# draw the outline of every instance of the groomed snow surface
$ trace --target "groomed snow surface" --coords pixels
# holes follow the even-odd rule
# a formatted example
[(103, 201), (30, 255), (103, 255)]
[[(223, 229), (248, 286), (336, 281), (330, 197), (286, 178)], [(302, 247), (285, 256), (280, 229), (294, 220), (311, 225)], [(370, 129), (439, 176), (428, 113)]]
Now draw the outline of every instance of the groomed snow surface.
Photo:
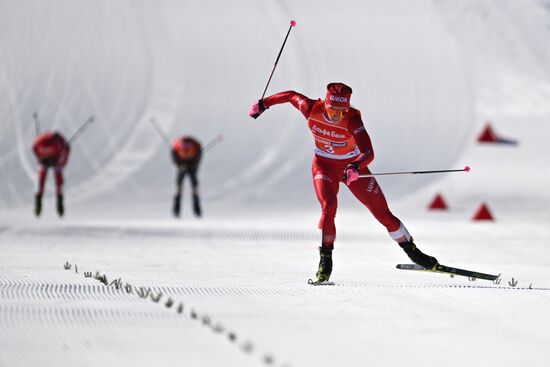
[[(547, 1), (418, 0), (329, 2), (325, 1), (152, 2), (139, 0), (130, 2), (30, 1), (0, 4), (0, 178), (0, 366), (365, 366), (425, 365), (468, 366), (546, 366), (549, 353), (550, 239), (550, 172), (546, 170), (550, 129), (549, 6)], [(372, 171), (473, 167), (469, 174), (387, 177), (380, 180), (393, 212), (407, 225), (419, 247), (446, 265), (502, 275), (500, 283), (394, 269), (396, 264), (410, 262), (381, 226), (341, 185), (332, 286), (308, 286), (318, 266), (318, 207), (311, 185), (310, 164), (313, 144), (300, 114), (288, 106), (272, 107), (256, 121), (245, 116), (250, 104), (261, 93), (291, 18), (296, 21), (268, 92), (294, 89), (314, 98), (323, 96), (324, 84), (337, 79), (354, 87), (353, 104), (361, 109), (377, 155)], [(69, 136), (93, 113), (97, 119), (73, 146), (66, 174), (66, 217), (57, 219), (50, 173), (41, 219), (31, 214), (37, 169), (30, 148), (34, 133), (32, 113), (38, 110), (44, 130), (57, 129)], [(153, 115), (171, 138), (188, 132), (205, 142), (223, 133), (225, 141), (206, 154), (199, 173), (205, 217), (196, 220), (191, 213), (189, 187), (185, 186), (182, 219), (170, 217), (174, 178), (168, 152), (148, 122)], [(499, 134), (520, 141), (517, 146), (478, 144), (474, 141), (488, 120)], [(472, 222), (472, 216), (482, 203), (488, 203), (496, 221)], [(448, 211), (427, 211), (427, 204), (440, 192), (450, 206)]]
[[(439, 217), (412, 222), (425, 250), (438, 255), (441, 261), (482, 271), (503, 273), (501, 285), (433, 274), (409, 273), (392, 268), (406, 257), (369, 220), (366, 231), (342, 231), (335, 256), (334, 287), (311, 287), (305, 281), (314, 275), (317, 259), (313, 232), (289, 226), (286, 218), (273, 221), (273, 229), (255, 229), (250, 222), (215, 221), (181, 224), (173, 221), (131, 222), (69, 221), (11, 225), (2, 231), (1, 328), (2, 365), (149, 365), (161, 363), (197, 366), (244, 366), (273, 365), (279, 366), (336, 365), (425, 365), (441, 359), (450, 365), (542, 365), (546, 355), (548, 292), (548, 249), (539, 239), (548, 236), (548, 229), (536, 231), (536, 226), (522, 226), (504, 221), (476, 226)], [(85, 277), (85, 272), (97, 273), (106, 275), (108, 284), (121, 277), (121, 285), (131, 284), (131, 292)], [(311, 223), (310, 215), (290, 217), (297, 223)], [(153, 292), (144, 299), (137, 294), (150, 287)], [(519, 281), (515, 288), (507, 284), (513, 277)], [(66, 261), (73, 267), (64, 271)], [(152, 301), (162, 293), (159, 303)]]

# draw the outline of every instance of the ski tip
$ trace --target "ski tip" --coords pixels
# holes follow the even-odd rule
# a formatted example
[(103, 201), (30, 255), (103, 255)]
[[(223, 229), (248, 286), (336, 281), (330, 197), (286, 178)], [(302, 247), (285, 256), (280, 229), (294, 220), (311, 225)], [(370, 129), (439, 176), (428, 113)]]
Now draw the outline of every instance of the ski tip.
[(297, 23), (295, 22), (297, 21), (291, 20), (290, 23), (291, 27), (295, 27)]
[(470, 167), (471, 166), (467, 165), (464, 167), (464, 171), (466, 172), (470, 172)]

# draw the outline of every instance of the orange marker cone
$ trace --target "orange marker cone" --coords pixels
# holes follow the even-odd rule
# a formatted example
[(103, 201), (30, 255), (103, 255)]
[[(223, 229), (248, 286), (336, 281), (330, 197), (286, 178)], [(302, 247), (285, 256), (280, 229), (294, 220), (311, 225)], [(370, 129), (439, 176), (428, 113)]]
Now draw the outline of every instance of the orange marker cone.
[(447, 210), (448, 208), (447, 204), (446, 203), (441, 194), (437, 194), (428, 207), (429, 210)]
[(482, 132), (479, 136), (477, 140), (480, 143), (495, 143), (499, 142), (499, 140), (496, 134), (492, 128), (489, 122), (488, 122), (486, 126)]
[(495, 220), (488, 207), (485, 203), (482, 203), (482, 204), (479, 208), (475, 214), (472, 219), (474, 221), (480, 221), (484, 220), (493, 221)]

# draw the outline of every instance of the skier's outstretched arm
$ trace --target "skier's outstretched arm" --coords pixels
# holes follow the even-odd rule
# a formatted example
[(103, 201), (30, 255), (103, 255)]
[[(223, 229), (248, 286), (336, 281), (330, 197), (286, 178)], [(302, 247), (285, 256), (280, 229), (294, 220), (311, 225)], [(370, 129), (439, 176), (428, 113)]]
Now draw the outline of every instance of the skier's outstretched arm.
[(284, 91), (259, 100), (253, 104), (249, 112), (249, 116), (256, 118), (267, 109), (273, 105), (285, 103), (290, 103), (303, 114), (304, 118), (308, 118), (316, 101), (294, 91)]

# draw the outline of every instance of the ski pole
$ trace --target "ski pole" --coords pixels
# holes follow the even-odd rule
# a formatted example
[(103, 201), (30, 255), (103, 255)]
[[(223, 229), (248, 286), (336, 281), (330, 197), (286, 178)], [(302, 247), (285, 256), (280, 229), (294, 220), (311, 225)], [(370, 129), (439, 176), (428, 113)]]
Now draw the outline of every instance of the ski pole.
[(39, 112), (35, 111), (32, 116), (33, 116), (35, 124), (36, 137), (37, 136), (40, 134), (40, 124), (38, 118), (38, 113)]
[(203, 153), (209, 150), (215, 146), (219, 143), (223, 141), (224, 136), (220, 134), (203, 147), (201, 150)]
[(261, 98), (259, 99), (263, 99), (264, 97), (273, 75), (278, 62), (291, 30), (295, 25), (296, 27), (296, 22), (293, 20), (290, 21), (290, 26), (287, 33), (281, 48), (279, 52), (274, 65), (267, 83), (264, 90)]
[(70, 143), (78, 137), (85, 129), (88, 125), (94, 121), (94, 117), (93, 115), (88, 118), (74, 134), (69, 138), (68, 142)]
[(171, 144), (170, 140), (163, 130), (161, 128), (156, 121), (157, 120), (153, 117), (151, 117), (150, 120), (150, 122), (153, 126), (162, 140), (167, 144), (169, 148), (171, 148)]
[(377, 176), (392, 175), (416, 174), (430, 174), (437, 173), (458, 172), (467, 172), (471, 171), (469, 166), (466, 166), (462, 169), (438, 170), (426, 171), (412, 171), (398, 172), (378, 173), (366, 174), (362, 174), (357, 177), (361, 178), (365, 178)]

